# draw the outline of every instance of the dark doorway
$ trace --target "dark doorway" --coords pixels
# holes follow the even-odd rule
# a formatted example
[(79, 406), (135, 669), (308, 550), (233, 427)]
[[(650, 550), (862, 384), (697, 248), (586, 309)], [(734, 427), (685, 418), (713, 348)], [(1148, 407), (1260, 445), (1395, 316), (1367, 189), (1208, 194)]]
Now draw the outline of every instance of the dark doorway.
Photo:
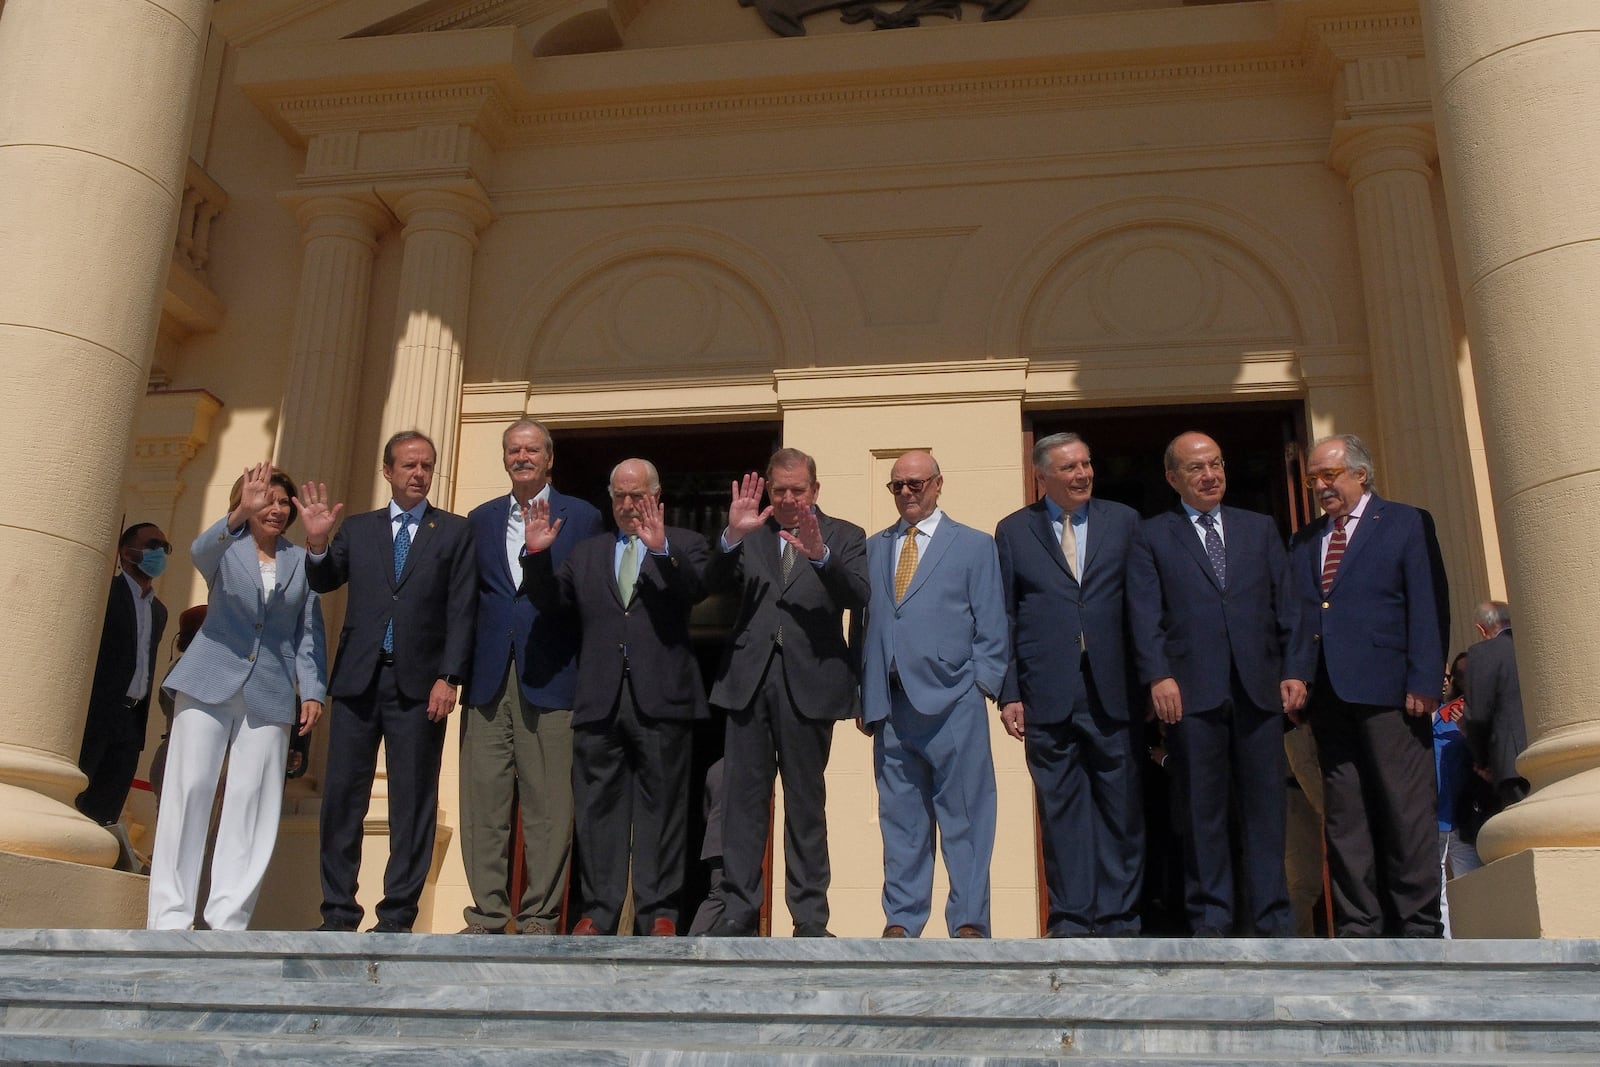
[[(1177, 506), (1177, 495), (1165, 480), (1163, 453), (1168, 442), (1182, 432), (1199, 431), (1217, 440), (1227, 463), (1227, 505), (1272, 515), (1285, 539), (1310, 517), (1310, 501), (1301, 484), (1306, 435), (1303, 406), (1299, 401), (1262, 402), (1033, 412), (1025, 418), (1024, 448), (1030, 453), (1034, 441), (1053, 433), (1069, 431), (1079, 434), (1090, 447), (1095, 474), (1094, 496), (1127, 504), (1146, 518)], [(1145, 878), (1141, 898), (1142, 927), (1146, 936), (1183, 936), (1189, 932), (1185, 911), (1181, 848), (1166, 772), (1156, 761), (1166, 748), (1154, 718), (1144, 722), (1139, 752), (1150, 751), (1153, 757), (1141, 763), (1146, 836)], [(1041, 933), (1048, 913), (1041, 853), (1038, 858)], [(1025, 457), (1026, 497), (1031, 501), (1040, 495), (1029, 462)], [(1129, 685), (1137, 701), (1144, 693), (1144, 686)], [(1144, 708), (1133, 708), (1137, 723)]]
[[(724, 529), (732, 482), (750, 471), (763, 471), (770, 454), (782, 445), (780, 423), (730, 423), (709, 425), (558, 430), (552, 482), (564, 492), (583, 498), (600, 510), (608, 529), (614, 527), (607, 488), (610, 471), (622, 460), (641, 457), (653, 463), (659, 472), (667, 525), (693, 529), (715, 544)], [(695, 724), (689, 788), (686, 878), (680, 906), (680, 934), (687, 931), (694, 912), (709, 890), (709, 874), (700, 857), (705, 828), (703, 809), (706, 772), (722, 755), (724, 721), (714, 708), (712, 720)], [(692, 627), (697, 656), (708, 691), (738, 606), (735, 597), (721, 596), (705, 599), (692, 613)], [(567, 912), (574, 922), (583, 907), (575, 877), (569, 887)], [(574, 863), (582, 863), (574, 846)], [(520, 887), (513, 885), (513, 901)]]

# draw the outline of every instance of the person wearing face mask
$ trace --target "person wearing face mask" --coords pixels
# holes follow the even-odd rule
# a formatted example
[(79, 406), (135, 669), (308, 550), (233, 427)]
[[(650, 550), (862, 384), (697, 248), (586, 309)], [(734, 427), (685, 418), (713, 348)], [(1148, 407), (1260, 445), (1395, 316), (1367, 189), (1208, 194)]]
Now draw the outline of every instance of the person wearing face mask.
[(203, 919), (211, 930), (247, 928), (276, 839), (291, 731), (308, 735), (322, 714), (326, 681), (325, 633), (319, 601), (307, 582), (304, 551), (283, 536), (297, 516), (292, 479), (264, 462), (248, 469), (232, 488), (229, 512), (196, 538), (190, 553), (210, 592), (201, 630), (163, 683), (175, 706), (151, 867), (147, 919), (148, 929), (188, 929), (199, 916), (198, 888), (219, 777), (226, 762), (227, 776)]
[(165, 605), (154, 595), (153, 582), (164, 571), (171, 548), (162, 530), (153, 523), (136, 523), (126, 528), (119, 539), (118, 556), (122, 574), (112, 579), (78, 764), (89, 783), (75, 801), (80, 812), (108, 827), (119, 820), (145, 741), (154, 666), (168, 617)]

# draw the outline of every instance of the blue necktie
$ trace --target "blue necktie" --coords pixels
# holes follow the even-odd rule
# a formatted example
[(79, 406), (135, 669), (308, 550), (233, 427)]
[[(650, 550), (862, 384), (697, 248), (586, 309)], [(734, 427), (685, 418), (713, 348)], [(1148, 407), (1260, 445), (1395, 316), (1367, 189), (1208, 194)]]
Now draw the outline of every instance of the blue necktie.
[[(413, 520), (413, 516), (408, 512), (402, 512), (398, 517), (400, 528), (394, 539), (394, 576), (397, 582), (402, 573), (409, 554), (411, 539), (409, 532), (409, 525)], [(394, 649), (392, 617), (386, 629), (382, 647), (384, 652), (392, 654)]]
[(1214, 517), (1209, 513), (1201, 513), (1196, 520), (1204, 529), (1204, 546), (1212, 566), (1219, 585), (1225, 589), (1227, 565), (1224, 546), (1215, 525)]

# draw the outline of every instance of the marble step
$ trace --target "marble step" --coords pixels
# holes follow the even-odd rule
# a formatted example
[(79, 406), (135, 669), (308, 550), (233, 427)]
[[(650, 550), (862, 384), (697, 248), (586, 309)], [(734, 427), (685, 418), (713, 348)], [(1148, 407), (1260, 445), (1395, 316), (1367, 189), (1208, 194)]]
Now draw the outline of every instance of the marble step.
[(423, 1056), (463, 1063), (729, 1064), (880, 1063), (1022, 1064), (1263, 1063), (1326, 1059), (1344, 1063), (1600, 1063), (1600, 942), (1050, 941), (719, 940), (87, 931), (0, 931), (0, 1063), (408, 1063)]

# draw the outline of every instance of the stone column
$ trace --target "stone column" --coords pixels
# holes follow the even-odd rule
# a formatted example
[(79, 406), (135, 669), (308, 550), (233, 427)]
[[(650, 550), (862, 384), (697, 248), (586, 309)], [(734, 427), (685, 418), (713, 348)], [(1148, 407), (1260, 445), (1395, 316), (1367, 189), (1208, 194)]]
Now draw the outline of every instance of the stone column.
[(1488, 596), (1488, 580), (1457, 364), (1458, 354), (1431, 188), (1434, 145), (1431, 130), (1422, 125), (1348, 119), (1337, 124), (1329, 163), (1346, 176), (1352, 193), (1367, 319), (1373, 393), (1379, 419), (1375, 434), (1381, 447), (1379, 489), (1383, 494), (1427, 509), (1435, 519), (1450, 584), (1453, 634), (1466, 634), (1472, 606)]
[(439, 453), (431, 499), (440, 507), (450, 507), (453, 499), (455, 458), (459, 427), (464, 347), (477, 234), (492, 218), (486, 198), (473, 182), (470, 191), (427, 189), (405, 193), (392, 203), (404, 223), (404, 245), (398, 300), (394, 365), (382, 420), (383, 436), (414, 427), (435, 440)]
[[(83, 891), (70, 864), (56, 864), (49, 880), (29, 857), (108, 866), (118, 854), (113, 837), (78, 814), (71, 801), (85, 782), (76, 764), (117, 533), (117, 510), (135, 412), (145, 389), (184, 186), (185, 159), (212, 0), (7, 0), (0, 29), (0, 260), (8, 273), (0, 295), (0, 357), (6, 373), (6, 417), (0, 420), (0, 446), (15, 483), (0, 530), (0, 585), (10, 610), (28, 621), (0, 632), (0, 688), (6, 693), (7, 727), (0, 745), (0, 878), (11, 897), (32, 871), (40, 893), (57, 899)], [(102, 922), (126, 914), (102, 906)]]
[(315, 196), (299, 202), (296, 213), (303, 230), (301, 274), (295, 316), (293, 349), (274, 452), (275, 463), (300, 481), (315, 480), (327, 483), (336, 500), (345, 500), (351, 481), (352, 437), (347, 419), (329, 417), (329, 413), (355, 411), (366, 336), (372, 270), (377, 241), (392, 219), (375, 200), (349, 196)]
[(1600, 476), (1592, 400), (1600, 386), (1600, 193), (1600, 9), (1589, 0), (1549, 0), (1536, 4), (1505, 4), (1498, 0), (1424, 0), (1421, 8), (1439, 122), (1441, 161), (1484, 420), (1491, 482), (1513, 612), (1529, 746), (1518, 767), (1534, 786), (1533, 796), (1489, 822), (1478, 845), (1489, 866), (1451, 884), (1453, 923), (1471, 935), (1600, 936), (1600, 913), (1592, 905), (1593, 886), (1600, 882), (1600, 708), (1594, 699), (1594, 667), (1600, 655), (1600, 571), (1596, 567), (1596, 531), (1600, 529)]

